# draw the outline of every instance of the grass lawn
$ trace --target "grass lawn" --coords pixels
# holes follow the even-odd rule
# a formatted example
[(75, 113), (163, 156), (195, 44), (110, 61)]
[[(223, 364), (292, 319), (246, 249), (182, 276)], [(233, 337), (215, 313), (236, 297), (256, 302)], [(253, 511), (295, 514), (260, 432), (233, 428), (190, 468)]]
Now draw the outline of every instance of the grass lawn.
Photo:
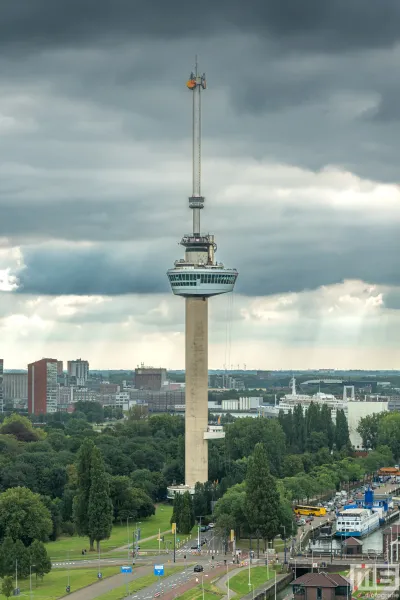
[(230, 578), (229, 582), (230, 588), (240, 596), (243, 596), (252, 591), (252, 586), (255, 590), (264, 583), (273, 578), (274, 578), (274, 571), (272, 567), (267, 570), (266, 566), (251, 567), (250, 574), (251, 576), (250, 580), (252, 585), (250, 588), (248, 584), (249, 578), (249, 570), (244, 568), (240, 573)]
[[(237, 547), (243, 550), (249, 550), (250, 544), (250, 540), (247, 538), (243, 538), (237, 541)], [(280, 538), (274, 538), (273, 545), (274, 549), (278, 552), (283, 552), (284, 548), (284, 541)], [(257, 554), (257, 539), (253, 537), (251, 546), (253, 551)], [(260, 539), (259, 545), (260, 549), (260, 555), (263, 551), (264, 547), (264, 542)], [(286, 546), (289, 551), (290, 548), (290, 542), (289, 538), (286, 542)]]
[[(200, 583), (190, 590), (181, 595), (177, 597), (177, 600), (202, 600), (203, 596), (201, 583)], [(208, 584), (204, 584), (204, 600), (219, 600), (225, 594), (215, 586), (207, 583)]]
[[(160, 549), (164, 550), (168, 548), (169, 550), (173, 550), (174, 544), (174, 536), (172, 533), (164, 534), (164, 543), (162, 540), (160, 543)], [(146, 542), (139, 542), (140, 548), (141, 550), (154, 549), (158, 549), (159, 547), (158, 542), (157, 537)], [(177, 534), (176, 543), (176, 549), (185, 541), (190, 538), (190, 535), (183, 535)]]
[[(176, 540), (176, 548), (178, 549), (180, 545), (187, 540), (195, 537), (197, 538), (198, 531), (197, 526), (194, 526), (190, 534), (181, 534), (177, 533)], [(174, 536), (171, 532), (164, 534), (164, 542), (160, 542), (160, 549), (163, 550), (168, 549), (173, 551), (174, 540)], [(139, 542), (140, 550), (157, 549), (158, 551), (158, 542), (157, 537), (153, 539), (146, 542)], [(203, 539), (205, 535), (207, 538), (207, 533), (202, 533)], [(142, 534), (142, 538), (144, 537)]]
[[(43, 582), (38, 579), (38, 586), (33, 575), (32, 584), (33, 598), (51, 600), (55, 600), (66, 595), (66, 588), (68, 580), (68, 574), (67, 570), (57, 570), (51, 572), (43, 578)], [(72, 569), (69, 571), (70, 579), (71, 593), (89, 585), (97, 582), (97, 568), (83, 568), (81, 569)], [(112, 567), (106, 567), (102, 568), (103, 579), (110, 576), (120, 573), (120, 567), (114, 566)], [(19, 580), (18, 584), (21, 591), (21, 596), (29, 596), (29, 579)], [(0, 599), (5, 600), (4, 596), (0, 594)]]
[[(129, 594), (132, 594), (155, 583), (157, 583), (159, 579), (156, 575), (150, 574), (151, 575), (143, 576), (128, 583)], [(120, 600), (126, 597), (127, 593), (127, 589), (126, 585), (125, 584), (96, 597), (100, 600)], [(183, 570), (181, 565), (174, 567), (167, 567), (165, 570), (165, 574), (161, 581), (162, 582), (165, 577), (167, 577)]]
[[(87, 537), (71, 536), (60, 537), (56, 542), (47, 542), (46, 547), (50, 557), (54, 561), (63, 561), (69, 559), (73, 560), (82, 559), (86, 559), (90, 556), (82, 556), (81, 551), (89, 548), (89, 542)], [(142, 520), (140, 526), (142, 539), (158, 534), (159, 529), (162, 533), (170, 528), (170, 520), (172, 513), (172, 506), (166, 505), (157, 505), (155, 515), (146, 519)], [(127, 529), (126, 524), (120, 525), (114, 525), (111, 536), (108, 540), (104, 540), (101, 544), (101, 554), (105, 553), (122, 546), (127, 545)], [(132, 544), (134, 534), (135, 522), (129, 521), (130, 544)], [(142, 548), (142, 543), (139, 543)], [(158, 548), (158, 545), (153, 546)]]

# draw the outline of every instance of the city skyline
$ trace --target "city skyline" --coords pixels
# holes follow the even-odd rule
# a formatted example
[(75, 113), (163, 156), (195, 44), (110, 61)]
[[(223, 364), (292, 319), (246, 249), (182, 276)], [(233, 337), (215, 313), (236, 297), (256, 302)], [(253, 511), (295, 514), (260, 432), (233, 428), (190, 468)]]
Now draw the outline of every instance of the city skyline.
[(1, 35), (0, 121), (2, 185), (0, 189), (0, 333), (6, 369), (21, 368), (45, 355), (62, 359), (82, 355), (96, 368), (133, 368), (141, 362), (178, 369), (184, 367), (184, 322), (181, 305), (172, 298), (164, 274), (177, 256), (176, 240), (191, 224), (185, 210), (190, 183), (191, 113), (183, 77), (197, 52), (208, 79), (203, 136), (203, 190), (208, 202), (204, 225), (217, 235), (219, 260), (238, 268), (240, 275), (234, 296), (215, 298), (210, 306), (209, 369), (239, 364), (262, 369), (352, 368), (369, 369), (396, 369), (400, 362), (400, 292), (397, 231), (400, 220), (400, 193), (397, 181), (400, 122), (396, 99), (400, 35), (395, 26), (400, 8), (385, 0), (386, 11), (372, 5), (357, 13), (358, 34), (350, 27), (357, 2), (336, 2), (335, 11), (312, 0), (303, 3), (301, 12), (276, 0), (254, 2), (251, 11), (238, 1), (203, 4), (201, 18), (181, 1), (152, 3), (153, 19), (143, 8), (138, 16), (128, 2), (115, 0), (111, 15), (101, 0), (92, 15), (85, 12), (77, 1), (65, 3), (63, 27), (46, 0), (31, 0), (28, 19), (27, 4), (13, 0), (18, 9), (2, 8)]

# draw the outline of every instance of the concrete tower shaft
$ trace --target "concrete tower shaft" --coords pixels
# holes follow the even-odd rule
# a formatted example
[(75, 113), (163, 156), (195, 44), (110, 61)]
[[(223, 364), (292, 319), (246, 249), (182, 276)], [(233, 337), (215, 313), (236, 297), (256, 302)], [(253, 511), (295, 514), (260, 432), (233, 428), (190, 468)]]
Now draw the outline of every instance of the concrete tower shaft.
[(191, 487), (198, 482), (204, 483), (208, 481), (208, 443), (204, 436), (208, 426), (208, 299), (199, 297), (186, 297), (185, 302), (186, 321), (185, 332), (186, 336), (185, 359), (186, 382), (185, 399), (185, 483)]

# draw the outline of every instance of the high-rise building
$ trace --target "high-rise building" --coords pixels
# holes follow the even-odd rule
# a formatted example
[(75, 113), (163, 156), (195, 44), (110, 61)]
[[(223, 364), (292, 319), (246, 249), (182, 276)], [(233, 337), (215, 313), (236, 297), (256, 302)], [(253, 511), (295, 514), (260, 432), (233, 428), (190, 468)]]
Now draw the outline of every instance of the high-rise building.
[(28, 372), (23, 372), (19, 373), (3, 373), (3, 395), (4, 403), (18, 401), (26, 402), (28, 397)]
[(3, 412), (4, 410), (4, 400), (3, 381), (3, 374), (4, 360), (2, 359), (0, 359), (0, 411)]
[(62, 376), (63, 374), (63, 361), (57, 361), (57, 372), (58, 376)]
[(135, 389), (159, 391), (166, 381), (166, 369), (162, 368), (158, 368), (146, 367), (142, 366), (135, 369)]
[(192, 92), (193, 107), (192, 172), (193, 179), (192, 194), (189, 198), (189, 207), (192, 211), (193, 229), (192, 233), (184, 235), (180, 243), (185, 249), (185, 258), (175, 261), (174, 267), (167, 273), (173, 293), (184, 297), (186, 314), (185, 351), (186, 390), (185, 399), (185, 485), (191, 487), (197, 482), (204, 483), (208, 480), (208, 439), (224, 436), (223, 432), (210, 431), (208, 425), (208, 298), (233, 291), (238, 274), (236, 270), (227, 268), (221, 263), (215, 260), (216, 245), (214, 235), (202, 233), (200, 226), (200, 216), (205, 200), (201, 192), (201, 95), (206, 86), (205, 75), (198, 74), (197, 63), (195, 72), (191, 74), (187, 86)]
[(68, 361), (68, 377), (76, 379), (76, 384), (83, 386), (86, 382), (88, 378), (89, 370), (89, 362), (85, 360), (79, 359)]
[(37, 415), (57, 412), (57, 359), (44, 358), (28, 365), (28, 413)]

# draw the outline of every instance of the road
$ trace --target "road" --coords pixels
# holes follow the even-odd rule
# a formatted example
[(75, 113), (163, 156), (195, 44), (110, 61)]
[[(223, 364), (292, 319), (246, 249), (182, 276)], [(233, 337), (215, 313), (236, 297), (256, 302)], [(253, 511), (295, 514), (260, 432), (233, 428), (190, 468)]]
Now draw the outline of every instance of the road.
[[(166, 577), (160, 577), (158, 582), (147, 587), (128, 596), (135, 600), (149, 600), (162, 594), (164, 600), (169, 592), (174, 597), (193, 587), (206, 581), (208, 577), (213, 578), (226, 573), (227, 567), (223, 565), (212, 565), (204, 563), (203, 558), (204, 569), (203, 573), (195, 573), (192, 564), (186, 566), (182, 565), (182, 571)], [(153, 565), (149, 566), (145, 566), (135, 567), (133, 574), (119, 574), (111, 577), (75, 592), (72, 591), (68, 596), (70, 600), (94, 600), (101, 595), (116, 588), (130, 583), (139, 578), (153, 573)], [(73, 591), (73, 575), (71, 578), (71, 588)], [(237, 567), (231, 565), (227, 568), (231, 570)]]

